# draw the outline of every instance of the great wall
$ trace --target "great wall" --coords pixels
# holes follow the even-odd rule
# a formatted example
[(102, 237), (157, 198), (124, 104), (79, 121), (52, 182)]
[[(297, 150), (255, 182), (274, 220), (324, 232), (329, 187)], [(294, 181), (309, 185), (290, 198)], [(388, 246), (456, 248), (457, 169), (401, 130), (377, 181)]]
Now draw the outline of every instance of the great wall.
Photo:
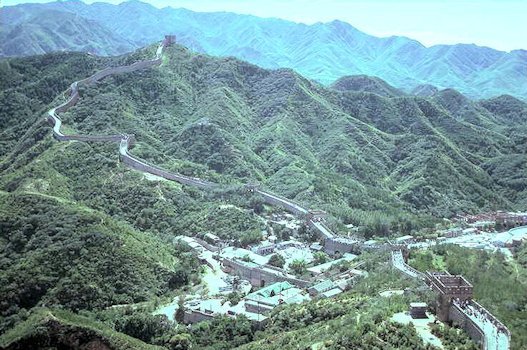
[(487, 310), (473, 299), (473, 287), (462, 275), (452, 275), (447, 272), (429, 272), (423, 273), (413, 268), (406, 263), (402, 250), (396, 249), (392, 251), (392, 266), (411, 278), (416, 278), (424, 282), (432, 290), (437, 293), (437, 299), (435, 307), (435, 312), (439, 321), (448, 322), (465, 330), (472, 340), (480, 344), (483, 350), (505, 350), (510, 349), (511, 334), (507, 327)]
[[(424, 274), (407, 265), (400, 247), (391, 245), (379, 247), (392, 250), (392, 262), (393, 266), (412, 278), (418, 278), (428, 284), (430, 288), (438, 293), (437, 314), (440, 320), (453, 323), (465, 329), (472, 339), (480, 343), (485, 350), (495, 350), (510, 349), (510, 331), (489, 312), (472, 299), (472, 286), (461, 276), (452, 276), (448, 274), (432, 273)], [(216, 183), (167, 171), (132, 155), (129, 151), (135, 141), (135, 136), (127, 134), (97, 135), (63, 134), (61, 130), (62, 122), (58, 115), (65, 112), (77, 103), (80, 98), (79, 86), (94, 84), (110, 75), (128, 73), (162, 64), (163, 50), (175, 42), (175, 36), (167, 35), (157, 49), (154, 59), (136, 62), (130, 65), (106, 68), (85, 79), (72, 83), (66, 91), (70, 95), (67, 101), (48, 111), (47, 119), (53, 126), (53, 136), (60, 141), (103, 142), (119, 143), (119, 159), (127, 166), (138, 171), (155, 175), (173, 181), (203, 189), (212, 189), (221, 186)], [(357, 241), (337, 236), (326, 226), (324, 213), (316, 210), (310, 210), (291, 200), (263, 190), (256, 185), (246, 184), (247, 192), (259, 194), (266, 203), (282, 207), (293, 214), (306, 218), (306, 223), (318, 233), (324, 244), (325, 251), (331, 254), (336, 254), (350, 252), (356, 248)], [(287, 276), (281, 276), (265, 271), (248, 270), (238, 267), (235, 261), (225, 261), (226, 266), (235, 270), (244, 277), (251, 279), (257, 274), (255, 279), (260, 280), (265, 279), (270, 281), (287, 280), (297, 285), (305, 286), (308, 282)]]
[[(88, 86), (96, 83), (109, 75), (127, 73), (162, 64), (162, 55), (164, 48), (175, 43), (175, 36), (167, 35), (157, 49), (154, 59), (136, 62), (130, 65), (106, 68), (85, 79), (72, 83), (66, 92), (70, 94), (69, 99), (62, 104), (49, 110), (47, 119), (53, 126), (53, 133), (55, 138), (60, 141), (105, 142), (112, 142), (119, 143), (119, 158), (127, 166), (138, 171), (155, 175), (173, 181), (203, 189), (210, 189), (220, 187), (219, 184), (181, 174), (170, 172), (165, 169), (151, 164), (131, 154), (130, 149), (135, 141), (135, 136), (128, 134), (102, 135), (84, 135), (74, 134), (66, 135), (61, 132), (62, 122), (58, 115), (65, 112), (77, 103), (80, 98), (79, 87), (83, 85)], [(324, 223), (324, 217), (320, 215), (320, 211), (310, 210), (291, 200), (263, 190), (255, 185), (245, 185), (248, 192), (259, 194), (267, 204), (279, 206), (296, 215), (305, 216), (308, 225), (318, 232), (325, 244), (327, 252), (331, 254), (351, 252), (356, 241), (343, 237), (337, 237)]]

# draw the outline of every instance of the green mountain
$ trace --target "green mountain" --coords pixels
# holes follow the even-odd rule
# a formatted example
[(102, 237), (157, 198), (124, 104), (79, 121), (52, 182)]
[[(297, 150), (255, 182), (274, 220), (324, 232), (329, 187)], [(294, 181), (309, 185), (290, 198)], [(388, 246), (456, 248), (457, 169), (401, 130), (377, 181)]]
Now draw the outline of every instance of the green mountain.
[(391, 86), (384, 81), (378, 78), (364, 75), (358, 75), (356, 76), (347, 76), (340, 78), (331, 85), (331, 89), (332, 88), (336, 90), (341, 91), (367, 92), (374, 93), (383, 97), (391, 97), (404, 96), (405, 94), (401, 91)]
[[(82, 53), (60, 53), (0, 60), (1, 161), (0, 166), (0, 285), (0, 313), (1, 345), (15, 350), (36, 342), (43, 345), (96, 344), (110, 348), (148, 348), (150, 344), (169, 348), (228, 349), (239, 347), (246, 349), (291, 348), (291, 344), (328, 349), (392, 346), (403, 349), (427, 349), (413, 329), (390, 322), (390, 316), (405, 309), (410, 301), (429, 300), (426, 290), (388, 300), (377, 293), (390, 288), (416, 288), (415, 283), (395, 274), (386, 264), (387, 254), (362, 254), (369, 277), (335, 301), (316, 300), (298, 307), (282, 307), (272, 313), (268, 328), (258, 333), (247, 319), (218, 318), (186, 330), (150, 313), (157, 304), (180, 293), (191, 294), (200, 277), (200, 262), (187, 246), (173, 245), (173, 236), (212, 232), (241, 244), (254, 241), (265, 227), (259, 214), (261, 203), (238, 186), (251, 181), (312, 207), (326, 209), (333, 218), (332, 229), (343, 232), (343, 224), (355, 223), (363, 236), (413, 232), (434, 226), (440, 219), (462, 211), (525, 208), (526, 188), (527, 104), (509, 95), (475, 102), (453, 89), (440, 90), (429, 97), (407, 96), (378, 78), (347, 77), (329, 89), (288, 69), (267, 70), (233, 58), (216, 58), (175, 46), (166, 49), (160, 67), (108, 77), (93, 86), (81, 87), (79, 103), (61, 116), (66, 133), (98, 134), (133, 133), (137, 139), (131, 153), (172, 171), (229, 185), (222, 189), (207, 192), (133, 171), (119, 161), (117, 144), (56, 141), (44, 116), (49, 107), (64, 101), (69, 84), (105, 67), (127, 64), (153, 57), (156, 47), (150, 46), (125, 56), (104, 58)], [(526, 271), (522, 252), (512, 263), (487, 254), (478, 258), (482, 281), (487, 282), (486, 260), (511, 273), (503, 277), (510, 286)], [(484, 294), (502, 315), (507, 308), (520, 309), (521, 298), (514, 294), (502, 304), (498, 289)], [(450, 350), (462, 343), (466, 350), (474, 347), (462, 333), (439, 329)], [(506, 324), (521, 335), (521, 312), (514, 312)]]
[[(392, 220), (401, 220), (399, 213), (447, 217), (461, 211), (520, 208), (525, 202), (525, 104), (509, 95), (475, 103), (454, 90), (442, 90), (428, 98), (406, 96), (376, 78), (374, 88), (363, 76), (353, 89), (341, 87), (342, 91), (326, 88), (302, 77), (290, 70), (266, 70), (230, 58), (216, 59), (177, 47), (168, 52), (166, 62), (161, 68), (109, 78), (82, 93), (83, 99), (62, 117), (65, 126), (83, 133), (134, 133), (138, 141), (133, 153), (149, 161), (185, 174), (234, 184), (255, 180), (278, 193), (328, 210), (349, 223), (364, 224), (363, 212), (381, 211)], [(60, 86), (66, 79), (41, 75), (41, 82), (27, 91), (21, 84), (20, 72), (38, 68), (42, 60), (57, 62), (77, 76), (105, 62), (125, 62), (145, 56), (148, 50), (116, 59), (103, 59), (79, 54), (63, 54), (3, 62), (4, 75), (10, 84), (3, 92), (5, 121), (3, 135), (6, 163), (26, 155), (28, 145), (17, 145), (21, 133), (36, 119), (26, 117), (44, 106), (30, 97), (41, 84)], [(11, 187), (17, 189), (17, 176), (28, 178), (25, 170), (11, 170), (9, 174)], [(34, 109), (29, 102), (22, 110), (17, 108), (18, 101), (33, 101)], [(33, 130), (41, 137), (45, 134), (42, 125)], [(47, 152), (55, 152), (66, 145), (53, 145)], [(51, 89), (46, 97), (61, 90), (57, 87)], [(83, 62), (85, 69), (78, 68), (78, 62)]]
[(109, 29), (95, 21), (84, 18), (74, 13), (50, 9), (45, 9), (15, 25), (11, 22), (3, 23), (0, 37), (2, 44), (0, 55), (5, 56), (32, 55), (64, 50), (73, 51), (83, 51), (101, 55), (114, 55), (132, 50), (136, 47), (124, 39), (113, 34)]
[[(453, 88), (472, 98), (487, 98), (507, 94), (523, 99), (527, 98), (527, 50), (515, 50), (508, 53), (474, 45), (439, 45), (427, 48), (414, 40), (396, 36), (380, 38), (366, 34), (346, 23), (338, 21), (305, 25), (272, 18), (265, 18), (221, 12), (215, 13), (199, 13), (180, 8), (168, 8), (159, 9), (138, 1), (129, 1), (116, 5), (104, 3), (86, 4), (80, 1), (60, 1), (46, 4), (26, 4), (3, 8), (0, 14), (2, 43), (1, 50), (3, 55), (14, 56), (53, 51), (58, 49), (95, 51), (102, 54), (122, 53), (145, 45), (150, 43), (167, 33), (176, 34), (179, 42), (193, 50), (217, 56), (234, 56), (266, 68), (292, 68), (304, 76), (328, 85), (344, 76), (355, 75), (376, 76), (409, 93), (422, 84), (430, 84), (439, 88)], [(48, 10), (58, 11), (63, 14), (54, 14), (38, 24)], [(93, 27), (94, 33), (84, 30), (87, 20)]]

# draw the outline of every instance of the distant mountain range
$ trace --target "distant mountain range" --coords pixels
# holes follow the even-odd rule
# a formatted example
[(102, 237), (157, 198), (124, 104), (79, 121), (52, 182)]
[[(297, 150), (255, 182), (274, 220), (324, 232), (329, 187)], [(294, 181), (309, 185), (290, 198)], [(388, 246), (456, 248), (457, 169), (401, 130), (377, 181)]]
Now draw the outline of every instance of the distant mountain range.
[(405, 37), (380, 38), (368, 35), (341, 21), (308, 25), (271, 18), (265, 18), (221, 12), (215, 13), (200, 13), (182, 9), (167, 8), (159, 9), (136, 0), (114, 5), (103, 3), (85, 4), (79, 0), (41, 4), (27, 4), (1, 8), (0, 56), (21, 56), (61, 50), (81, 50), (103, 55), (112, 55), (126, 52), (158, 40), (165, 33), (177, 34), (179, 42), (195, 51), (217, 56), (234, 56), (266, 68), (289, 67), (312, 79), (328, 85), (344, 76), (355, 75), (377, 76), (404, 91), (427, 95), (442, 88), (454, 88), (472, 98), (487, 98), (503, 94), (509, 94), (523, 99), (527, 99), (527, 50), (516, 50), (509, 53), (474, 45), (439, 45), (427, 48), (418, 42)]

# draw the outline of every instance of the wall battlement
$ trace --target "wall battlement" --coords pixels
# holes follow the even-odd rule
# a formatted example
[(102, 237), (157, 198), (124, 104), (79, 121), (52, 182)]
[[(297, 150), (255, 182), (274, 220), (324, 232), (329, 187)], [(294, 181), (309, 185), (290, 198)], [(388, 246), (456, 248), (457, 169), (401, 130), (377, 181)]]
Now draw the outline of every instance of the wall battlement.
[(451, 322), (459, 326), (465, 330), (473, 340), (481, 344), (482, 348), (486, 350), (507, 350), (510, 346), (510, 332), (497, 318), (475, 301), (473, 299), (473, 286), (461, 275), (450, 275), (449, 273), (435, 272), (428, 271), (425, 276), (425, 280), (432, 290), (436, 291), (438, 294), (436, 305), (436, 312), (439, 320), (446, 322)]

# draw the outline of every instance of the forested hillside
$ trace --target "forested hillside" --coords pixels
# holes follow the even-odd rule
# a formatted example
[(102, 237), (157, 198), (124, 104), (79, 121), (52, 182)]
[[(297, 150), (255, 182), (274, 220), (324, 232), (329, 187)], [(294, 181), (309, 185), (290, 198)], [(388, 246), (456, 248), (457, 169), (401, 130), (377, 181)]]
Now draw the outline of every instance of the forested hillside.
[[(442, 88), (454, 88), (473, 98), (488, 98), (503, 94), (508, 94), (525, 99), (527, 95), (527, 50), (505, 52), (469, 44), (424, 46), (417, 41), (402, 36), (376, 37), (365, 33), (347, 23), (338, 20), (308, 25), (272, 18), (263, 18), (226, 12), (206, 13), (195, 12), (182, 8), (158, 8), (139, 1), (125, 1), (117, 6), (99, 1), (89, 5), (79, 1), (59, 1), (43, 4), (26, 4), (3, 8), (0, 14), (0, 55), (7, 56), (25, 55), (60, 50), (84, 50), (101, 54), (124, 53), (151, 43), (168, 33), (176, 34), (179, 42), (194, 50), (217, 56), (234, 56), (266, 68), (292, 68), (305, 76), (328, 85), (346, 75), (362, 75), (377, 76), (395, 86), (409, 92), (426, 83)], [(173, 7), (181, 6), (174, 2)]]
[[(362, 225), (375, 224), (383, 230), (398, 229), (409, 221), (416, 226), (422, 225), (415, 216), (447, 217), (459, 212), (520, 208), (525, 202), (527, 105), (509, 95), (474, 103), (454, 90), (442, 90), (428, 98), (406, 96), (383, 82), (383, 87), (391, 96), (378, 96), (378, 81), (359, 80), (360, 90), (373, 88), (373, 92), (357, 90), (357, 84), (341, 84), (339, 90), (327, 89), (288, 70), (266, 70), (231, 58), (218, 59), (192, 53), (180, 46), (167, 51), (164, 64), (160, 68), (108, 78), (96, 86), (81, 91), (82, 100), (62, 117), (66, 127), (85, 133), (134, 133), (138, 141), (133, 152), (151, 162), (185, 174), (232, 184), (256, 181), (278, 193), (327, 210), (344, 222)], [(22, 144), (18, 143), (21, 132), (42, 117), (31, 113), (42, 112), (42, 100), (66, 87), (65, 71), (71, 70), (73, 79), (102, 64), (99, 58), (77, 54), (55, 54), (35, 58), (7, 60), (2, 63), (3, 75), (7, 77), (2, 97), (8, 103), (4, 104), (4, 167), (9, 167), (2, 179), (11, 191), (21, 187), (21, 182), (29, 182), (26, 167), (53, 167), (68, 178), (83, 174), (90, 154), (100, 147), (110, 150), (113, 147), (76, 144), (55, 145), (47, 135), (46, 126), (38, 125)], [(52, 62), (60, 60), (52, 74), (47, 67), (36, 85), (18, 78), (22, 72), (38, 72), (38, 59)], [(153, 48), (117, 59), (122, 62), (131, 62), (149, 54)], [(116, 153), (109, 151), (107, 163), (115, 167)], [(73, 182), (71, 186), (91, 189), (94, 184)], [(29, 160), (33, 157), (46, 158), (45, 165)], [(71, 195), (82, 199), (82, 191), (76, 188)], [(76, 68), (79, 61), (85, 62), (83, 71)], [(58, 191), (56, 186), (49, 186), (48, 192)], [(95, 201), (96, 196), (91, 195), (84, 200)], [(51, 89), (40, 89), (45, 84), (51, 85)], [(33, 103), (17, 103), (29, 99)], [(107, 203), (99, 206), (109, 209)]]
[[(384, 288), (404, 287), (412, 283), (388, 273), (386, 256), (372, 257), (367, 268), (372, 277), (342, 299), (331, 308), (314, 302), (298, 310), (286, 309), (272, 315), (273, 324), (285, 333), (258, 333), (247, 320), (216, 319), (185, 332), (136, 306), (188, 289), (199, 280), (200, 268), (195, 255), (183, 246), (173, 244), (174, 235), (194, 235), (209, 231), (244, 243), (255, 239), (264, 226), (255, 211), (262, 203), (241, 193), (238, 185), (255, 181), (279, 194), (328, 211), (335, 221), (331, 224), (340, 231), (347, 222), (359, 225), (364, 236), (406, 232), (433, 225), (442, 218), (458, 212), (525, 207), (527, 104), (507, 95), (475, 103), (453, 90), (442, 90), (427, 98), (408, 96), (381, 81), (364, 77), (343, 79), (337, 88), (326, 88), (289, 70), (266, 70), (232, 58), (220, 59), (198, 54), (177, 45), (166, 50), (161, 67), (109, 77), (97, 85), (81, 89), (81, 101), (61, 117), (67, 131), (86, 133), (135, 133), (137, 142), (131, 152), (151, 162), (177, 172), (232, 185), (223, 190), (206, 192), (132, 171), (119, 162), (117, 145), (55, 141), (43, 117), (47, 108), (66, 98), (60, 94), (70, 83), (108, 65), (128, 64), (154, 55), (154, 45), (122, 57), (104, 58), (78, 53), (59, 53), (0, 61), (2, 142), (0, 185), (0, 294), (7, 296), (0, 304), (1, 333), (19, 324), (4, 340), (54, 342), (37, 331), (45, 327), (85, 334), (106, 343), (106, 332), (123, 332), (148, 343), (172, 347), (194, 344), (199, 348), (228, 349), (237, 346), (268, 348), (302, 338), (305, 344), (321, 343), (327, 349), (354, 347), (363, 336), (371, 347), (387, 343), (403, 348), (425, 348), (412, 329), (388, 322), (387, 316), (404, 308), (409, 301), (425, 298), (421, 293), (388, 302), (375, 295)], [(57, 310), (63, 308), (81, 313), (90, 321)], [(344, 324), (351, 326), (329, 334)], [(131, 342), (127, 337), (113, 341)], [(361, 312), (376, 308), (378, 313)]]

